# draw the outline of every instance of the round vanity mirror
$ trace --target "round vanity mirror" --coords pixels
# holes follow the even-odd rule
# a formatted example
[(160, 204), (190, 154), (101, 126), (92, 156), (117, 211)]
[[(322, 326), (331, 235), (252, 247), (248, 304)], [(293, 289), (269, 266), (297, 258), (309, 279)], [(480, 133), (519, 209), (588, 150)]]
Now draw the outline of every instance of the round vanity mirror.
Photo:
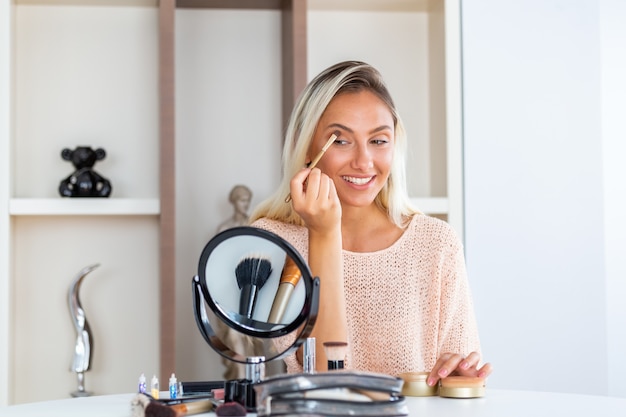
[(239, 363), (246, 363), (246, 358), (262, 356), (268, 361), (282, 357), (293, 351), (305, 340), (312, 330), (317, 314), (319, 298), (319, 279), (313, 277), (307, 264), (293, 246), (277, 235), (261, 229), (245, 226), (228, 229), (218, 234), (207, 243), (201, 254), (197, 275), (193, 280), (194, 315), (200, 331), (207, 343), (222, 356)]

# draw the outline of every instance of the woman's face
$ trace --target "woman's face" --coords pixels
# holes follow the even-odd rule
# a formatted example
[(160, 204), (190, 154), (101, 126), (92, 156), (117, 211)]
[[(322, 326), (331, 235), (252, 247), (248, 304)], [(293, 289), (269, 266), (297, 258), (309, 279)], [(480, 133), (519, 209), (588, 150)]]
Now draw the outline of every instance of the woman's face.
[(370, 205), (386, 183), (390, 172), (393, 154), (395, 132), (393, 118), (390, 110), (385, 103), (372, 92), (365, 90), (357, 93), (343, 93), (335, 97), (330, 103), (323, 114), (317, 126), (312, 143), (307, 156), (307, 163), (313, 159), (334, 132), (339, 132), (339, 137), (328, 149), (316, 166), (333, 180), (339, 197), (343, 205), (362, 207)]

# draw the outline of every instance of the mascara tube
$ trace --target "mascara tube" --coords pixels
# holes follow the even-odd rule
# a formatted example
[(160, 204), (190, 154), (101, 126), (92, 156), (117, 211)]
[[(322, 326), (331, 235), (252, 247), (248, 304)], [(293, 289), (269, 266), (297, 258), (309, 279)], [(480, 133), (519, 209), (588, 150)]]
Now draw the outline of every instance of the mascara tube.
[(348, 343), (344, 342), (325, 342), (323, 343), (327, 359), (328, 369), (329, 371), (334, 370), (339, 370), (344, 369), (344, 363), (346, 355)]

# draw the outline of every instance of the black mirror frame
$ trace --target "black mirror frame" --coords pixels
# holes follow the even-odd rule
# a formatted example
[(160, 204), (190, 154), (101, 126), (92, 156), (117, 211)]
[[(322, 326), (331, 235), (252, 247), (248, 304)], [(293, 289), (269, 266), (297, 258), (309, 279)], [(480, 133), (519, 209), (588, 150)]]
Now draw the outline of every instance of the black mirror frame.
[[(308, 266), (300, 254), (291, 244), (275, 234), (266, 230), (249, 226), (239, 226), (220, 232), (209, 241), (202, 251), (198, 266), (198, 274), (193, 278), (192, 282), (194, 317), (201, 334), (207, 343), (222, 356), (235, 362), (246, 363), (245, 357), (240, 354), (229, 349), (219, 340), (206, 314), (205, 303), (209, 305), (210, 309), (221, 321), (234, 330), (249, 336), (270, 339), (287, 335), (302, 328), (300, 333), (294, 342), (289, 348), (273, 357), (265, 359), (268, 361), (284, 357), (299, 347), (311, 333), (315, 323), (319, 306), (319, 289), (320, 281), (318, 277), (314, 278)], [(302, 309), (294, 321), (286, 325), (272, 325), (268, 327), (268, 323), (261, 323), (246, 318), (246, 323), (238, 322), (227, 316), (214, 300), (210, 294), (207, 287), (206, 265), (211, 254), (215, 248), (225, 240), (242, 235), (259, 237), (273, 243), (285, 251), (286, 255), (292, 258), (302, 273), (301, 281), (305, 287), (305, 299)]]

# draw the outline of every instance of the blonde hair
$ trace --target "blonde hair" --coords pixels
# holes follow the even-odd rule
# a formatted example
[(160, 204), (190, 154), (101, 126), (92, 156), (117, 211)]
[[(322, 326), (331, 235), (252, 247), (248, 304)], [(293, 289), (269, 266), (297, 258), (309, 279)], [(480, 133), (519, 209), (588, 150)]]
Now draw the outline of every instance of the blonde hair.
[(359, 61), (344, 61), (328, 68), (315, 77), (306, 87), (296, 102), (287, 127), (282, 155), (282, 171), (283, 175), (280, 185), (273, 195), (258, 205), (250, 217), (250, 222), (264, 217), (298, 225), (304, 225), (301, 218), (285, 200), (290, 191), (290, 179), (305, 166), (306, 156), (319, 121), (330, 102), (339, 94), (352, 92), (369, 91), (375, 94), (388, 106), (394, 120), (395, 138), (394, 153), (389, 177), (386, 184), (375, 199), (376, 204), (388, 215), (392, 222), (401, 227), (405, 227), (412, 215), (420, 212), (411, 205), (406, 188), (406, 172), (405, 165), (407, 142), (406, 133), (402, 122), (380, 73), (370, 65)]

